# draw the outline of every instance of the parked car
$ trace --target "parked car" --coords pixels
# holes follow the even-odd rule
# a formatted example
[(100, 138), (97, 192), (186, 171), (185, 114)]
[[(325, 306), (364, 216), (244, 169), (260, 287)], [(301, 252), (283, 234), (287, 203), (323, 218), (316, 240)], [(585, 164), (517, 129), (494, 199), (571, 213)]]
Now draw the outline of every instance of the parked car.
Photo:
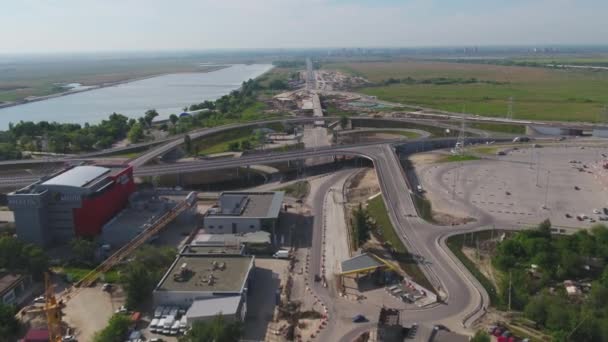
[(104, 283), (102, 286), (102, 290), (105, 291), (109, 292), (111, 291), (113, 287), (112, 288), (112, 284), (108, 283)]
[(40, 297), (36, 297), (34, 300), (34, 303), (43, 303), (41, 304), (45, 303), (45, 297), (43, 296), (38, 296)]
[(359, 323), (366, 322), (368, 321), (366, 317), (365, 316), (361, 314), (358, 314), (354, 316), (352, 320), (353, 323)]

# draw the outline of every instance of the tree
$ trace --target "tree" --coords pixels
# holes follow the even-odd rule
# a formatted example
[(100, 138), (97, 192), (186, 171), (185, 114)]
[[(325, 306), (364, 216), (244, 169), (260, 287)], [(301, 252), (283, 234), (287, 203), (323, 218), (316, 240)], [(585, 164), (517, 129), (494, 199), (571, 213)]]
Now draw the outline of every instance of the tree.
[(173, 125), (177, 125), (175, 124), (179, 121), (179, 117), (175, 114), (171, 114), (169, 118), (169, 119), (172, 124)]
[(157, 248), (147, 245), (140, 248), (135, 254), (133, 259), (122, 273), (121, 280), (124, 285), (125, 291), (127, 295), (127, 306), (131, 308), (137, 307), (144, 302), (150, 297), (155, 286), (162, 276), (167, 267), (171, 264), (175, 257), (176, 250), (172, 248)]
[(184, 143), (185, 149), (189, 155), (192, 151), (192, 144), (190, 134), (189, 136), (188, 134), (184, 136)]
[(269, 88), (273, 90), (280, 90), (287, 89), (288, 87), (287, 83), (284, 81), (279, 79), (275, 79), (269, 83)]
[(114, 314), (110, 319), (108, 325), (102, 330), (95, 334), (94, 338), (94, 342), (123, 342), (129, 330), (131, 323), (130, 317), (126, 315), (122, 314)]
[(15, 317), (16, 313), (15, 307), (7, 305), (0, 303), (0, 336), (7, 338), (14, 335), (18, 332), (19, 328), (19, 323)]
[(96, 247), (94, 242), (86, 239), (80, 238), (75, 238), (70, 241), (70, 248), (71, 248), (75, 258), (80, 261), (84, 262), (89, 263), (93, 262), (95, 257), (95, 251)]
[(193, 323), (192, 328), (187, 334), (178, 340), (181, 342), (234, 342), (239, 341), (242, 331), (242, 325), (239, 321), (232, 322), (228, 322), (221, 314), (216, 316), (210, 321), (202, 321)]
[(490, 342), (491, 340), (490, 336), (485, 332), (480, 330), (478, 331), (477, 331), (473, 338), (469, 341), (472, 342)]
[(370, 236), (370, 225), (369, 216), (366, 210), (363, 208), (361, 202), (358, 207), (353, 214), (354, 228), (356, 236), (357, 241), (357, 245), (360, 246), (368, 240)]
[(126, 303), (127, 307), (134, 308), (145, 302), (154, 289), (155, 283), (155, 279), (153, 279), (146, 265), (141, 262), (131, 262), (123, 274), (123, 279), (125, 290), (127, 297)]
[(141, 140), (142, 139), (144, 134), (142, 126), (140, 123), (137, 123), (132, 126), (127, 135), (128, 138), (130, 142), (135, 143)]
[(341, 115), (340, 120), (340, 126), (343, 130), (347, 128), (348, 124), (348, 117), (344, 115)]
[(157, 111), (155, 109), (151, 109), (147, 111), (146, 111), (144, 115), (144, 120), (146, 124), (147, 127), (151, 127), (153, 119), (159, 115)]

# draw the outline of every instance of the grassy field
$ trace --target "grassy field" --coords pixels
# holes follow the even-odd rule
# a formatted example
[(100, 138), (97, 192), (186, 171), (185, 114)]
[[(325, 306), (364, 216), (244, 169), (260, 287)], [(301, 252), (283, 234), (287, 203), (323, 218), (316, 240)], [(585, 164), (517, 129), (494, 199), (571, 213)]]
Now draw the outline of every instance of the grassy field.
[(485, 289), (490, 297), (491, 304), (500, 308), (502, 308), (501, 302), (498, 297), (497, 291), (491, 281), (487, 278), (480, 272), (472, 261), (462, 252), (463, 244), (463, 235), (456, 235), (447, 239), (447, 245), (451, 251), (465, 266), (477, 279)]
[(380, 133), (398, 135), (405, 137), (409, 139), (415, 139), (420, 137), (420, 134), (416, 132), (403, 130), (377, 130), (379, 131), (374, 131), (374, 133)]
[(475, 114), (499, 117), (507, 116), (509, 97), (514, 97), (513, 116), (518, 119), (552, 120), (571, 121), (597, 121), (605, 104), (608, 103), (608, 71), (592, 71), (478, 64), (417, 61), (395, 62), (328, 64), (323, 67), (327, 69), (338, 69), (362, 75), (377, 84), (390, 78), (403, 79), (409, 77), (418, 80), (438, 78), (467, 79), (474, 78), (484, 82), (461, 84), (399, 84), (361, 88), (361, 92), (389, 101), (425, 106), (438, 109), (459, 112), (464, 111)]
[(133, 79), (153, 76), (167, 73), (190, 72), (201, 72), (216, 69), (216, 66), (200, 65), (201, 60), (193, 58), (172, 59), (168, 58), (127, 58), (123, 59), (93, 60), (84, 59), (80, 60), (68, 60), (28, 62), (7, 62), (0, 64), (2, 75), (0, 79), (0, 102), (9, 102), (22, 100), (29, 96), (45, 96), (66, 90), (57, 84), (78, 83), (85, 85), (97, 85), (105, 83), (121, 82)]
[(503, 133), (514, 134), (525, 134), (526, 130), (526, 127), (522, 125), (509, 124), (487, 123), (480, 123), (474, 122), (476, 123), (468, 123), (468, 127), (487, 131)]
[(467, 154), (462, 154), (464, 155), (446, 155), (439, 159), (438, 162), (459, 162), (470, 161), (479, 160), (480, 158), (476, 156)]
[(428, 280), (422, 271), (418, 266), (417, 262), (411, 258), (408, 251), (397, 234), (391, 222), (382, 196), (378, 196), (367, 202), (367, 209), (370, 217), (374, 219), (380, 230), (383, 239), (390, 244), (401, 257), (398, 257), (399, 264), (408, 275), (411, 276), (414, 281), (428, 289), (433, 289), (433, 287)]
[[(77, 282), (89, 273), (93, 269), (81, 268), (72, 267), (62, 268), (62, 272), (68, 276), (73, 282)], [(120, 279), (119, 272), (116, 270), (106, 272), (103, 277), (103, 282), (112, 283), (118, 283)]]
[(285, 187), (278, 189), (281, 191), (285, 191), (286, 194), (293, 197), (301, 199), (305, 198), (308, 194), (310, 190), (310, 184), (306, 181), (299, 181)]

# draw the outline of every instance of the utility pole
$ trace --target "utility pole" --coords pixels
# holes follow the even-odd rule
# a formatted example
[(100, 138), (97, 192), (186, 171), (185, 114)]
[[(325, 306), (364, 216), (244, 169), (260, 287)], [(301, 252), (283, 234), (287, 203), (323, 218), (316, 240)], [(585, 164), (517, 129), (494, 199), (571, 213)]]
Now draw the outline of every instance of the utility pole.
[(511, 96), (508, 101), (508, 106), (507, 119), (509, 120), (513, 120), (513, 104), (514, 98)]
[(511, 270), (509, 270), (509, 285), (508, 302), (508, 312), (512, 311), (511, 310), (511, 301), (512, 283), (512, 279), (511, 274), (512, 276)]
[(550, 170), (548, 170), (547, 173), (547, 177), (545, 193), (545, 199), (543, 208), (546, 209), (547, 209), (548, 192), (549, 190), (550, 172)]
[(465, 133), (465, 119), (464, 108), (463, 111), (461, 118), (461, 125), (455, 148), (454, 149), (457, 154), (464, 155), (465, 151), (466, 136)]

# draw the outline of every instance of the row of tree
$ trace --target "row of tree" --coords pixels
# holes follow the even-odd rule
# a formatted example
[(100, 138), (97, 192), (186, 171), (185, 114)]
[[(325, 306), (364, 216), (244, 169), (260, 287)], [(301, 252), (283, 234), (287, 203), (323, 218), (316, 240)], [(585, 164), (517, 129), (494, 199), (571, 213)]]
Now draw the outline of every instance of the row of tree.
[[(83, 152), (109, 148), (115, 142), (127, 137), (134, 143), (144, 138), (144, 130), (151, 128), (153, 119), (158, 115), (157, 110), (151, 109), (138, 119), (131, 119), (121, 114), (114, 113), (98, 124), (91, 125), (87, 123), (83, 125), (78, 124), (41, 121), (36, 123), (29, 121), (21, 121), (15, 124), (11, 123), (7, 132), (1, 132), (0, 137), (0, 158), (13, 159), (21, 155), (15, 155), (15, 151), (45, 151), (57, 153)], [(11, 144), (2, 146), (3, 140), (8, 140)]]
[(42, 279), (44, 271), (48, 268), (48, 257), (40, 247), (31, 244), (27, 244), (11, 236), (0, 236), (0, 269), (5, 269), (14, 272), (22, 272), (31, 274), (37, 280)]

